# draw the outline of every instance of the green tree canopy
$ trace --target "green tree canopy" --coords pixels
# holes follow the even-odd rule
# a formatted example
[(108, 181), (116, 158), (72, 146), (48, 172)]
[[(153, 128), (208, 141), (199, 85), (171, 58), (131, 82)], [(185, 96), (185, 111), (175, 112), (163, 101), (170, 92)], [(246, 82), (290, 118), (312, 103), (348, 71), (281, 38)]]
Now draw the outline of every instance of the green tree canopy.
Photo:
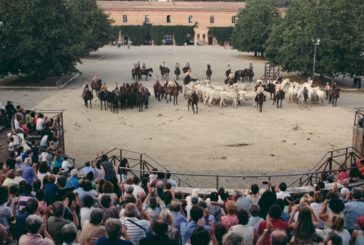
[(363, 59), (361, 55), (363, 51), (363, 30), (359, 20), (360, 12), (358, 9), (363, 9), (364, 2), (357, 0), (352, 1), (338, 0), (298, 0), (291, 3), (288, 8), (283, 21), (275, 26), (271, 35), (266, 43), (266, 56), (273, 63), (282, 65), (283, 69), (290, 72), (298, 72), (305, 75), (312, 74), (313, 68), (313, 60), (315, 43), (319, 38), (320, 42), (317, 47), (316, 66), (316, 72), (327, 75), (335, 75), (341, 73), (357, 74), (362, 69), (363, 63)]
[(0, 19), (1, 23), (0, 32), (0, 76), (11, 74), (20, 74), (30, 76), (35, 80), (51, 75), (61, 75), (75, 70), (76, 63), (80, 61), (80, 57), (86, 54), (91, 50), (95, 50), (107, 42), (108, 32), (112, 33), (109, 20), (97, 7), (95, 0), (25, 0), (21, 1), (7, 0), (0, 0)]
[(265, 43), (269, 36), (275, 23), (280, 19), (279, 13), (274, 0), (248, 0), (246, 8), (240, 10), (238, 16), (238, 20), (234, 28), (232, 36), (232, 43), (235, 48), (241, 51), (254, 52), (256, 56), (259, 52), (264, 57), (265, 47)]

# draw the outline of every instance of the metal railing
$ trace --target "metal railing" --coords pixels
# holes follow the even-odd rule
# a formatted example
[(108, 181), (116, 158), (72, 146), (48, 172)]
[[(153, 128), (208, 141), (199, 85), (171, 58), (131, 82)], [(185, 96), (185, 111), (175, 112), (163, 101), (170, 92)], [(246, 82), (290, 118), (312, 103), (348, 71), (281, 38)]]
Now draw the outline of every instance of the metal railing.
[[(288, 182), (290, 187), (298, 186), (313, 185), (320, 181), (323, 173), (332, 174), (339, 170), (349, 171), (353, 169), (357, 168), (355, 164), (356, 160), (362, 157), (353, 147), (348, 147), (327, 152), (316, 165), (306, 172), (291, 173), (263, 174), (240, 175), (218, 174), (198, 173), (170, 171), (154, 159), (147, 154), (118, 148), (114, 148), (102, 154), (108, 155), (110, 161), (114, 163), (118, 168), (123, 169), (135, 176), (142, 176), (147, 173), (154, 173), (171, 174), (176, 180), (180, 186), (191, 187), (210, 188), (214, 185), (216, 189), (222, 186), (227, 187), (232, 186), (242, 188), (245, 184), (247, 188), (251, 183), (255, 183), (266, 181), (279, 182), (284, 181)], [(122, 159), (128, 159), (128, 165), (124, 167), (119, 165)], [(100, 156), (94, 160), (98, 160)], [(199, 181), (195, 183), (197, 178)]]

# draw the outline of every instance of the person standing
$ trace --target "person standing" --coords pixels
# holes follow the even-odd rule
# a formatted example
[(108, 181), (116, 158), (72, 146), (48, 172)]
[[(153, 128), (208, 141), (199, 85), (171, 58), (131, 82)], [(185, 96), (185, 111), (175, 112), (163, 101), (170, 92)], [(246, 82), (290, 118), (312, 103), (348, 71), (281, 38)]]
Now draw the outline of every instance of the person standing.
[(175, 71), (174, 71), (176, 78), (176, 80), (179, 80), (179, 76), (181, 73), (180, 66), (178, 62), (177, 62), (175, 66)]

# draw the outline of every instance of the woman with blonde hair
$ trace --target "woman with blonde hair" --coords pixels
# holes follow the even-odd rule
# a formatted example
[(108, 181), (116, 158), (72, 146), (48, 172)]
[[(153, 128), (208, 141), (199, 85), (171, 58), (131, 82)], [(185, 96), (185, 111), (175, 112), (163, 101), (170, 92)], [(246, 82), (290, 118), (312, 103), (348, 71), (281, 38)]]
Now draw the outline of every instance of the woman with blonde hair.
[(234, 201), (228, 201), (225, 206), (227, 213), (227, 214), (221, 217), (221, 222), (226, 228), (228, 230), (233, 226), (238, 224), (237, 209), (237, 207)]
[(342, 245), (349, 245), (351, 240), (351, 236), (348, 230), (344, 229), (344, 218), (338, 215), (332, 215), (330, 218), (329, 227), (324, 230), (325, 239), (326, 239), (329, 233), (332, 232), (336, 233), (338, 235), (342, 238)]
[(173, 218), (171, 213), (169, 209), (165, 209), (160, 212), (159, 217), (163, 219), (168, 225), (168, 238), (178, 243), (179, 245), (182, 242), (180, 233), (177, 229), (173, 227)]

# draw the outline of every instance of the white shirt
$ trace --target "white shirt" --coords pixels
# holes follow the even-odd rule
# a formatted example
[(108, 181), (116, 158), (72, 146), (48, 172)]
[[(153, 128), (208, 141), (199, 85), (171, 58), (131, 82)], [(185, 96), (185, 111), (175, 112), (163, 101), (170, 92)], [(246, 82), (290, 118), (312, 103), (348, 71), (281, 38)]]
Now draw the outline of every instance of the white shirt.
[(145, 192), (143, 188), (138, 185), (132, 184), (134, 185), (132, 185), (134, 189), (132, 195), (133, 193), (133, 195), (136, 199), (139, 192), (140, 194), (140, 192), (144, 194), (145, 194)]
[(64, 160), (63, 160), (62, 165), (61, 169), (62, 168), (64, 172), (69, 172), (69, 168), (73, 166), (67, 161), (69, 160)]
[(40, 146), (44, 148), (46, 148), (48, 145), (48, 135), (44, 135), (41, 140), (40, 142)]
[(278, 191), (280, 192), (276, 193), (277, 199), (283, 199), (283, 201), (286, 197), (290, 197), (290, 194), (284, 191)]
[(82, 228), (83, 226), (83, 225), (86, 220), (90, 220), (90, 216), (91, 212), (94, 208), (93, 207), (89, 208), (85, 207), (82, 207), (80, 211), (81, 225)]
[(44, 129), (44, 119), (42, 118), (38, 118), (37, 121), (36, 126), (36, 130), (40, 131)]
[(229, 231), (230, 232), (232, 232), (241, 236), (244, 238), (244, 244), (247, 245), (253, 245), (254, 243), (254, 232), (253, 227), (252, 227), (248, 225), (244, 225), (238, 224), (239, 225), (232, 226)]

